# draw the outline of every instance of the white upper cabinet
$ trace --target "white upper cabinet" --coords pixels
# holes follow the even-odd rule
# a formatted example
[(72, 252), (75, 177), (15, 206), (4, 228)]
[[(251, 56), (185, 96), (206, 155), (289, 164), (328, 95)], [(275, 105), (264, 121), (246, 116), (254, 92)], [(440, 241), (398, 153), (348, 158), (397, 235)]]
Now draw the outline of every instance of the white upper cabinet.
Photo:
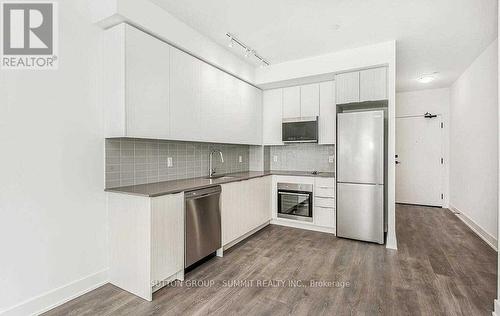
[(300, 87), (300, 117), (313, 117), (319, 115), (320, 101), (319, 84), (310, 84), (308, 85), (304, 85)]
[(319, 99), (320, 112), (318, 125), (319, 123), (319, 138), (318, 140), (319, 144), (336, 144), (336, 115), (335, 92), (335, 82), (331, 81), (320, 83), (319, 88), (320, 88)]
[(360, 75), (359, 77), (359, 72), (354, 72), (350, 73), (345, 73), (336, 75), (335, 79), (336, 85), (336, 103), (341, 104), (355, 102), (359, 102), (360, 90), (359, 81)]
[(283, 145), (282, 138), (282, 125), (283, 119), (313, 117), (319, 117), (319, 144), (335, 144), (335, 123), (336, 117), (335, 94), (335, 86), (333, 81), (320, 83), (269, 90), (264, 91), (263, 124), (263, 145)]
[(201, 120), (201, 94), (200, 81), (201, 61), (175, 48), (171, 48), (171, 81), (170, 92), (171, 96), (170, 103), (170, 116), (171, 138), (178, 140), (194, 140), (198, 138)]
[(297, 118), (301, 116), (300, 93), (300, 85), (295, 87), (288, 87), (283, 89), (283, 118)]
[(313, 117), (319, 115), (319, 84), (310, 84), (308, 85), (289, 87), (283, 89), (283, 119), (305, 117)]
[(198, 125), (198, 135), (197, 139), (202, 141), (258, 145), (262, 145), (262, 91), (226, 73), (221, 71), (210, 65), (203, 63), (201, 65), (200, 85), (201, 91), (200, 127)]
[(283, 98), (283, 89), (275, 89), (271, 90), (267, 90), (263, 92), (263, 145), (282, 145), (282, 120)]
[(105, 41), (103, 55), (105, 66), (103, 88), (105, 93), (106, 115), (105, 132), (107, 137), (170, 138), (169, 102), (170, 96), (170, 46), (161, 41), (138, 30), (126, 24), (121, 24), (105, 32)]
[(125, 77), (127, 110), (127, 134), (131, 136), (152, 138), (166, 138), (170, 137), (169, 103), (170, 99), (170, 46), (159, 40), (151, 36), (147, 36), (142, 32), (132, 27), (128, 26), (126, 30), (125, 48), (126, 52), (126, 63), (125, 68), (127, 73)]
[[(238, 94), (240, 105), (239, 104), (240, 109), (236, 115), (236, 119), (230, 133), (236, 133), (241, 140), (240, 143), (256, 145), (262, 144), (262, 133), (263, 129), (262, 116), (262, 92), (261, 90), (243, 82), (238, 80), (240, 87), (240, 91)], [(229, 117), (228, 120), (230, 123), (233, 118)]]
[(126, 97), (127, 127), (127, 134), (131, 136), (153, 138), (170, 138), (169, 113), (170, 69), (170, 46), (159, 40), (151, 36), (147, 36), (142, 32), (132, 27), (126, 26), (126, 33), (125, 45), (126, 53)]
[(225, 103), (226, 97), (223, 92), (224, 92), (225, 88), (229, 88), (227, 79), (225, 80), (224, 74), (213, 67), (205, 63), (201, 63), (200, 82), (200, 93), (201, 97), (200, 120), (197, 137), (202, 141), (215, 142), (218, 140), (221, 142), (227, 142), (228, 137), (225, 129), (227, 126), (224, 115), (226, 115), (224, 111), (226, 107)]
[(262, 91), (245, 82), (186, 53), (170, 46), (164, 42), (127, 24), (120, 24), (105, 31), (104, 49), (103, 53), (105, 66), (103, 88), (105, 95), (105, 137), (129, 137), (244, 144), (262, 145)]
[(384, 67), (380, 68), (376, 68), (372, 69), (364, 70), (360, 72), (360, 101), (370, 101), (383, 100), (387, 99), (387, 68)]
[(374, 101), (383, 100), (387, 99), (387, 67), (381, 67), (379, 68), (369, 69), (360, 71), (336, 75), (336, 104), (342, 104), (355, 102)]

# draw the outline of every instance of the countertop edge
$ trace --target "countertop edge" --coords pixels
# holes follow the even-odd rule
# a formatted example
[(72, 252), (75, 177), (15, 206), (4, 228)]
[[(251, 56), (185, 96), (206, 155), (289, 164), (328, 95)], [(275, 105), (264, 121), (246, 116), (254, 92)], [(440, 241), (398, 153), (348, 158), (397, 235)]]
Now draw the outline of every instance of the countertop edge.
[(124, 187), (109, 188), (103, 190), (108, 193), (122, 194), (136, 196), (140, 197), (151, 198), (158, 197), (166, 195), (177, 194), (183, 192), (191, 191), (215, 186), (225, 184), (243, 181), (275, 175), (278, 176), (308, 177), (323, 178), (335, 178), (335, 176), (328, 175), (314, 174), (308, 174), (300, 172), (278, 171), (263, 171), (262, 174), (257, 174), (245, 176), (238, 178), (220, 180), (220, 182), (209, 184), (192, 185), (184, 187), (177, 188), (172, 190), (167, 190), (162, 192), (156, 193), (145, 194), (131, 191), (122, 190), (120, 189)]

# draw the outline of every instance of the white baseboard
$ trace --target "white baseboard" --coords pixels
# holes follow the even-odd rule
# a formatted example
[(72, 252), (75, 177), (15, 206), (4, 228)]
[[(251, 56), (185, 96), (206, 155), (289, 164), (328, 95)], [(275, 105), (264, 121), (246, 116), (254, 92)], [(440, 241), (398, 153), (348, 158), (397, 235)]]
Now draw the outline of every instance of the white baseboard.
[(254, 234), (265, 227), (269, 225), (270, 221), (266, 221), (265, 223), (257, 227), (249, 232), (230, 242), (224, 245), (223, 245), (222, 249), (223, 251), (227, 250), (245, 239)]
[(500, 304), (499, 300), (496, 299), (494, 302), (494, 311), (492, 313), (493, 316), (500, 316)]
[(314, 231), (334, 234), (336, 233), (335, 229), (326, 227), (317, 226), (311, 223), (294, 220), (278, 218), (275, 218), (271, 220), (271, 224), (296, 228)]
[(27, 300), (5, 310), (0, 311), (0, 315), (5, 316), (15, 316), (38, 315), (52, 309), (101, 286), (108, 282), (108, 269), (106, 269), (68, 284), (52, 290)]
[(450, 205), (449, 209), (463, 222), (482, 239), (491, 247), (496, 251), (498, 251), (497, 244), (498, 246), (497, 239), (490, 234), (480, 226), (473, 220), (460, 210), (452, 205)]
[(387, 233), (386, 244), (386, 248), (389, 249), (393, 250), (397, 250), (397, 241), (395, 232), (391, 234), (389, 233)]

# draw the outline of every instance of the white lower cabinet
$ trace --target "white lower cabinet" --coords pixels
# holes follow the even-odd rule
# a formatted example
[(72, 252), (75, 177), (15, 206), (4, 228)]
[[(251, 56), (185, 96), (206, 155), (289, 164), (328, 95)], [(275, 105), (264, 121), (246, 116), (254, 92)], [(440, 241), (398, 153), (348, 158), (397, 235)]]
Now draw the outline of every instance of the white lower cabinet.
[(320, 197), (316, 196), (314, 199), (314, 206), (318, 207), (327, 208), (335, 208), (335, 200), (334, 198), (330, 198)]
[(271, 217), (271, 176), (235, 182), (222, 185), (221, 204), (222, 234), (222, 241), (224, 246), (239, 239), (260, 226), (270, 221)]
[[(272, 201), (271, 205), (272, 215), (272, 219), (271, 223), (273, 224), (329, 233), (336, 234), (336, 215), (335, 211), (336, 207), (335, 194), (335, 178), (315, 177), (294, 176), (274, 175), (272, 181), (272, 188), (271, 193)], [(313, 185), (313, 199), (312, 222), (308, 222), (278, 217), (278, 210), (277, 187), (278, 183), (285, 183)]]
[(314, 201), (313, 220), (314, 224), (318, 226), (332, 228), (335, 230), (336, 226), (335, 199), (335, 178), (319, 178), (315, 178), (314, 195)]
[(314, 213), (314, 218), (313, 220), (315, 225), (321, 226), (324, 227), (335, 227), (335, 209), (333, 208), (329, 208), (316, 206), (313, 211)]
[(152, 198), (108, 192), (107, 197), (109, 216), (109, 225), (110, 263), (109, 277), (110, 283), (151, 302), (153, 292), (163, 286), (168, 282), (178, 279), (183, 280), (184, 274), (184, 193), (161, 196)]

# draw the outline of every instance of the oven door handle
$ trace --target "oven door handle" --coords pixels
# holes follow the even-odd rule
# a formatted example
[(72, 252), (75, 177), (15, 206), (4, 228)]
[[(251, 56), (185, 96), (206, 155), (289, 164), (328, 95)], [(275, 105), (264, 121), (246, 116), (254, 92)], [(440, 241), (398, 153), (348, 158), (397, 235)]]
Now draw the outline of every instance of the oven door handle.
[(306, 194), (294, 193), (282, 192), (278, 192), (278, 194), (287, 195), (296, 196), (300, 196), (309, 197), (310, 195), (311, 194)]

